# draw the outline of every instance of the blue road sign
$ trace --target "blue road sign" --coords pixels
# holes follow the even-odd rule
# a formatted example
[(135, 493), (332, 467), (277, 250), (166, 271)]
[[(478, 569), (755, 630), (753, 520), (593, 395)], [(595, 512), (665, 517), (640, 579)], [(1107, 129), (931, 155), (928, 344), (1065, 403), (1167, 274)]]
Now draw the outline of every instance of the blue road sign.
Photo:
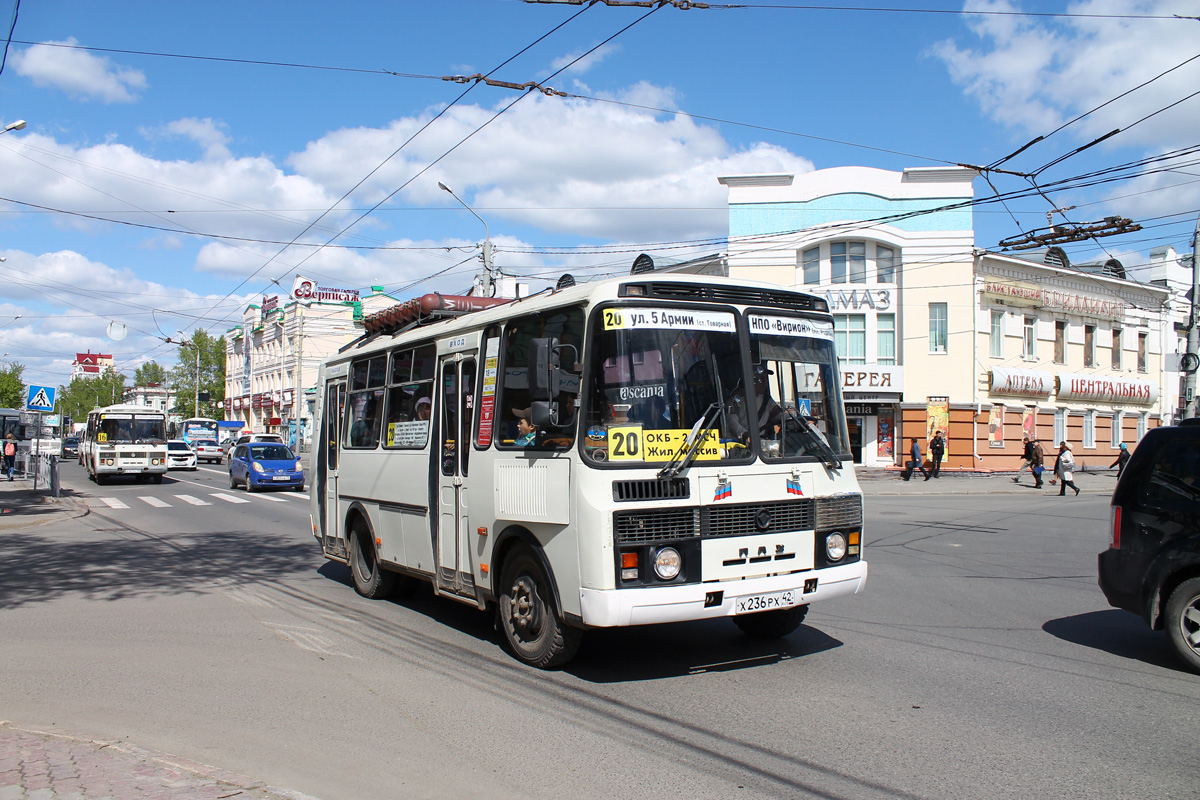
[(50, 387), (29, 385), (28, 389), (26, 410), (33, 411), (41, 411), (50, 412), (54, 410), (56, 387)]

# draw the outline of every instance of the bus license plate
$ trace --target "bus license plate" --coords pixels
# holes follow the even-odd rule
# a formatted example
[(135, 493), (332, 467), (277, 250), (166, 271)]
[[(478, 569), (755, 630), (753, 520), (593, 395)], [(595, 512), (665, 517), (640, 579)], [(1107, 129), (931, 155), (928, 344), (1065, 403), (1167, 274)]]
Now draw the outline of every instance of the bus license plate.
[(737, 598), (735, 610), (736, 614), (752, 613), (766, 610), (786, 608), (796, 605), (796, 590), (787, 590), (786, 591), (742, 597)]

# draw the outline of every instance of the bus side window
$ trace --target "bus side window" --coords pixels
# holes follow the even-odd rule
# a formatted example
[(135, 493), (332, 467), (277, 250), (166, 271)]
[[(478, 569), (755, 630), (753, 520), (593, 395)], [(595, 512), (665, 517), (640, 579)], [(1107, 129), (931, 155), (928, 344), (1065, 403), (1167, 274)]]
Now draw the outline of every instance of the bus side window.
[(535, 431), (534, 447), (568, 449), (574, 442), (577, 425), (574, 409), (580, 388), (579, 381), (580, 365), (576, 363), (582, 354), (583, 312), (578, 306), (552, 310), (515, 319), (507, 325), (502, 350), (499, 396), (495, 406), (499, 444), (506, 447), (519, 447), (525, 432), (519, 428), (521, 418), (527, 416), (532, 404), (528, 371), (535, 338), (552, 338), (557, 340), (560, 365), (552, 397), (559, 410), (559, 424)]

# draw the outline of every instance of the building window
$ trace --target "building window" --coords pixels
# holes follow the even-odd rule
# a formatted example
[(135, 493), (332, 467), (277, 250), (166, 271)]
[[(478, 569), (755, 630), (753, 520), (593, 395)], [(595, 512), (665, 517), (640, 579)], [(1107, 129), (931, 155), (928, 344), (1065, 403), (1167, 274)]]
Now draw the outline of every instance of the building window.
[(992, 310), (990, 313), (990, 356), (994, 358), (1003, 358), (1003, 327), (1004, 311)]
[(865, 342), (866, 336), (865, 315), (834, 315), (834, 330), (835, 348), (844, 363), (859, 365), (866, 364)]
[(881, 314), (876, 317), (877, 325), (877, 354), (876, 363), (880, 365), (896, 365), (896, 345), (895, 314)]
[(946, 353), (948, 349), (948, 305), (944, 303), (929, 303), (929, 347), (931, 353)]
[(1086, 410), (1084, 416), (1083, 443), (1084, 448), (1095, 448), (1095, 410)]
[(1095, 355), (1095, 340), (1096, 326), (1092, 325), (1085, 325), (1084, 330), (1084, 367), (1094, 367), (1096, 362)]
[(1059, 443), (1066, 440), (1066, 421), (1067, 411), (1064, 409), (1056, 409), (1054, 419), (1054, 446), (1057, 447)]
[(1147, 414), (1143, 412), (1138, 414), (1137, 423), (1137, 441), (1140, 441), (1145, 436), (1147, 428)]
[(1056, 319), (1055, 324), (1054, 355), (1054, 363), (1061, 364), (1066, 364), (1065, 354), (1066, 338), (1066, 321)]
[(1122, 329), (1114, 327), (1112, 331), (1111, 365), (1113, 370), (1121, 369), (1122, 333)]
[(861, 241), (851, 241), (849, 242), (835, 242), (830, 245), (831, 263), (831, 283), (866, 283), (866, 243)]
[(875, 250), (876, 255), (877, 277), (877, 282), (882, 283), (895, 283), (895, 252), (892, 248), (879, 245), (876, 245)]
[(1112, 414), (1110, 445), (1114, 448), (1118, 448), (1122, 440), (1121, 421), (1121, 412), (1117, 411)]
[(803, 251), (801, 256), (802, 262), (803, 278), (805, 285), (812, 285), (819, 284), (820, 280), (820, 247), (816, 247)]
[(1036, 358), (1036, 332), (1035, 334), (1036, 321), (1036, 317), (1024, 316), (1023, 335), (1023, 342), (1022, 357), (1027, 360), (1032, 360)]
[(1141, 373), (1147, 372), (1147, 359), (1148, 337), (1148, 333), (1138, 333), (1137, 364), (1137, 371)]

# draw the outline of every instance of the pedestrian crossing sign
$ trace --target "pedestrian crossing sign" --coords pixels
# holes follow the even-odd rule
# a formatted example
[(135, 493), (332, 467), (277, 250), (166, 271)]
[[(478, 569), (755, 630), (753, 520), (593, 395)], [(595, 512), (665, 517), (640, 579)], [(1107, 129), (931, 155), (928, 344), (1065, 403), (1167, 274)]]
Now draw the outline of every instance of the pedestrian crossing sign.
[(31, 411), (39, 411), (52, 412), (54, 409), (56, 387), (37, 386), (31, 385), (28, 388), (26, 410)]

